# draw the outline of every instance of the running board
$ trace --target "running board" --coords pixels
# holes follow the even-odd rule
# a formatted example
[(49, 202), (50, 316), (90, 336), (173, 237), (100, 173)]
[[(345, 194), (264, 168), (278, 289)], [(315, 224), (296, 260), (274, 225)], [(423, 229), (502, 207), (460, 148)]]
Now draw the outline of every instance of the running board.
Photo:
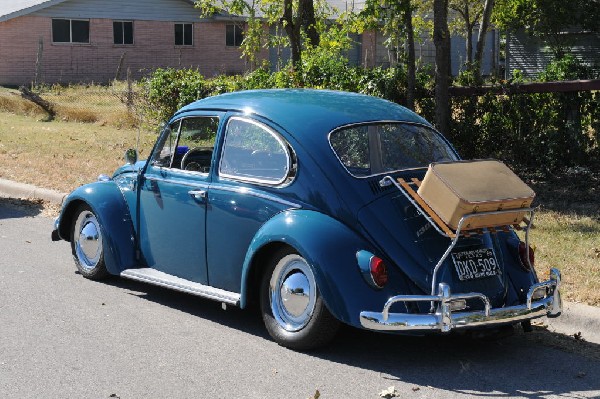
[(140, 268), (138, 269), (127, 269), (120, 273), (120, 276), (126, 278), (143, 282), (183, 292), (236, 306), (239, 306), (240, 298), (240, 294), (189, 281), (151, 268)]

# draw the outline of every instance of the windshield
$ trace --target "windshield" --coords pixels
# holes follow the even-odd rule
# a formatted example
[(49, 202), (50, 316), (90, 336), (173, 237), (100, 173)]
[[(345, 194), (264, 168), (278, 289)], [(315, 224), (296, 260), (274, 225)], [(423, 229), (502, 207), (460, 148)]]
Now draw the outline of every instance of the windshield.
[(458, 159), (455, 153), (440, 135), (432, 129), (421, 125), (387, 122), (360, 125), (355, 125), (339, 129), (331, 133), (330, 138), (331, 145), (338, 158), (349, 172), (356, 177), (364, 177), (397, 170), (426, 167), (433, 162), (453, 161)]

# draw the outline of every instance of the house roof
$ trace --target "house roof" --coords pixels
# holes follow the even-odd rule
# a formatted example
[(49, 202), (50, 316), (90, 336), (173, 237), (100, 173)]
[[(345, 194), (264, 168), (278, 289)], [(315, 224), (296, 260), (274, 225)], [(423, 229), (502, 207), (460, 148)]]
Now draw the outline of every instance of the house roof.
[[(10, 1), (0, 1), (0, 22), (6, 21), (20, 16), (27, 15), (40, 10), (63, 3), (69, 0), (12, 0)], [(194, 4), (194, 0), (181, 0), (193, 4)]]
[[(35, 12), (64, 2), (69, 0), (12, 0), (10, 1), (0, 1), (0, 22), (8, 20)], [(339, 12), (342, 12), (353, 9), (355, 10), (360, 9), (364, 6), (364, 0), (328, 0), (329, 5)], [(194, 0), (181, 0), (193, 4), (194, 4)]]
[(14, 0), (10, 1), (6, 1), (0, 2), (0, 22), (28, 14), (47, 7), (64, 2), (65, 0)]

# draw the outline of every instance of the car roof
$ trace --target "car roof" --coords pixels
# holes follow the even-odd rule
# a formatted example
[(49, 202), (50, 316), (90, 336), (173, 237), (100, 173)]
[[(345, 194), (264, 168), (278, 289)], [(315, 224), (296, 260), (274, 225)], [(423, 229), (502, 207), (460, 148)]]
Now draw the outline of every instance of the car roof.
[(337, 127), (356, 123), (385, 120), (390, 121), (402, 121), (430, 125), (427, 121), (408, 109), (397, 104), (380, 98), (355, 93), (327, 90), (301, 89), (271, 89), (242, 91), (224, 94), (199, 100), (186, 106), (179, 111), (176, 116), (197, 110), (236, 111), (260, 116), (278, 124), (298, 139), (307, 139), (311, 136), (323, 136)]

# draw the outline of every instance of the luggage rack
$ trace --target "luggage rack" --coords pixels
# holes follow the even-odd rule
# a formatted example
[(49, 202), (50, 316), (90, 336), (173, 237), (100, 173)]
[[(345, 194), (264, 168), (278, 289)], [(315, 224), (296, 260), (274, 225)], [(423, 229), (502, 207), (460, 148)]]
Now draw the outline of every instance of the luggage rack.
[(524, 218), (521, 223), (517, 223), (509, 225), (495, 225), (483, 227), (475, 229), (467, 229), (462, 227), (468, 220), (485, 216), (514, 212), (515, 209), (482, 212), (467, 214), (461, 218), (455, 230), (446, 224), (429, 206), (415, 190), (413, 186), (419, 187), (422, 183), (418, 178), (412, 178), (409, 182), (402, 178), (395, 179), (388, 175), (382, 178), (379, 182), (381, 187), (386, 187), (392, 185), (396, 186), (401, 193), (410, 201), (415, 208), (435, 229), (438, 233), (447, 238), (451, 239), (450, 244), (434, 268), (432, 277), (431, 296), (437, 295), (437, 275), (440, 268), (451, 252), (460, 237), (469, 237), (482, 235), (488, 232), (494, 234), (499, 231), (508, 232), (512, 229), (523, 231), (525, 235), (526, 262), (531, 266), (529, 263), (529, 231), (531, 228), (535, 210), (534, 208), (519, 208), (519, 212), (529, 213), (529, 217)]

